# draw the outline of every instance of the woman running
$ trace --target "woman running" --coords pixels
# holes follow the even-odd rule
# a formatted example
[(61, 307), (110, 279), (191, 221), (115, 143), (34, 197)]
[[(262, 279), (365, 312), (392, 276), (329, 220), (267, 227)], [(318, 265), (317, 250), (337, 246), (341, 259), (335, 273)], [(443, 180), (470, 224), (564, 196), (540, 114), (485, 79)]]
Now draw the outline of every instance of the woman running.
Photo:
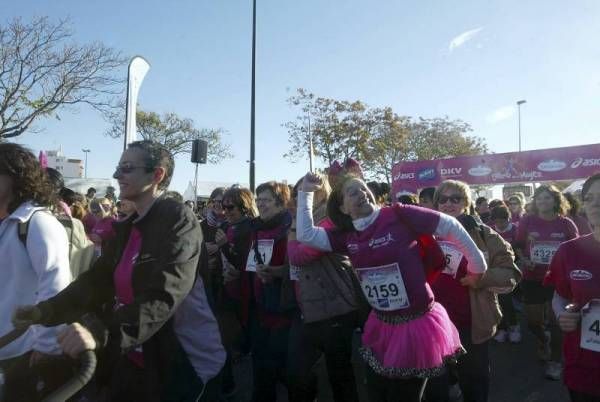
[[(446, 309), (450, 318), (459, 331), (461, 342), (467, 351), (466, 355), (459, 357), (457, 366), (458, 382), (465, 401), (474, 402), (484, 402), (488, 400), (490, 376), (489, 347), (489, 340), (493, 337), (502, 317), (498, 304), (497, 293), (510, 294), (522, 276), (514, 264), (514, 254), (509, 244), (502, 239), (500, 235), (468, 213), (471, 202), (471, 190), (466, 183), (453, 180), (446, 180), (440, 184), (434, 196), (434, 205), (437, 210), (457, 219), (467, 231), (473, 240), (483, 252), (488, 262), (488, 269), (475, 289), (464, 286), (463, 282), (468, 272), (468, 260), (454, 242), (442, 236), (437, 238), (446, 256), (446, 268), (432, 284), (432, 289), (438, 302)], [(447, 401), (448, 392), (439, 392), (449, 388), (449, 376), (441, 376), (431, 381), (427, 394), (427, 401)]]
[(582, 192), (583, 208), (593, 228), (593, 233), (561, 244), (552, 260), (546, 282), (554, 286), (555, 290), (553, 302), (553, 308), (561, 328), (564, 333), (563, 348), (565, 366), (564, 371), (564, 382), (569, 390), (572, 402), (600, 402), (600, 246), (600, 174), (595, 174), (584, 183)]
[(329, 216), (336, 225), (335, 229), (314, 227), (312, 213), (313, 192), (320, 190), (323, 181), (317, 176), (309, 173), (305, 177), (298, 196), (297, 229), (298, 240), (312, 247), (327, 251), (341, 252), (349, 256), (363, 292), (373, 309), (364, 327), (361, 353), (368, 365), (367, 384), (370, 401), (420, 401), (427, 378), (441, 374), (447, 362), (463, 352), (458, 333), (443, 307), (434, 301), (433, 293), (427, 282), (419, 244), (416, 240), (419, 235), (435, 234), (453, 241), (469, 261), (468, 273), (463, 280), (464, 286), (475, 286), (487, 268), (483, 255), (460, 224), (454, 218), (415, 206), (396, 205), (380, 208), (364, 182), (352, 175), (340, 178), (328, 201)]
[[(545, 371), (546, 378), (553, 380), (560, 380), (562, 370), (560, 349), (561, 341), (561, 334), (551, 313), (552, 288), (543, 286), (542, 282), (553, 256), (561, 243), (576, 238), (578, 234), (577, 229), (573, 222), (565, 216), (567, 204), (561, 192), (553, 186), (543, 185), (535, 190), (530, 214), (525, 215), (521, 220), (517, 231), (516, 248), (519, 255), (518, 262), (524, 277), (521, 286), (527, 319), (529, 328), (536, 338), (538, 343), (538, 357), (542, 360), (548, 360)], [(545, 321), (548, 317), (550, 334), (545, 331)]]

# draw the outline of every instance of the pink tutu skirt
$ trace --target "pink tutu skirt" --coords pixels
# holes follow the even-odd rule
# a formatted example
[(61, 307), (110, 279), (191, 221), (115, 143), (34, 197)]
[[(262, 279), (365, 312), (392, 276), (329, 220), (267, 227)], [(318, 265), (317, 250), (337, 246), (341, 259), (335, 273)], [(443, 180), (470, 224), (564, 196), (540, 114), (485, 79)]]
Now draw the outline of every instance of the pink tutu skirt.
[(441, 374), (447, 362), (452, 360), (464, 353), (457, 329), (450, 320), (445, 309), (439, 303), (434, 303), (432, 309), (419, 317), (403, 323), (395, 324), (389, 324), (380, 320), (375, 312), (371, 312), (365, 326), (360, 353), (370, 367), (378, 374), (389, 378), (434, 377)]

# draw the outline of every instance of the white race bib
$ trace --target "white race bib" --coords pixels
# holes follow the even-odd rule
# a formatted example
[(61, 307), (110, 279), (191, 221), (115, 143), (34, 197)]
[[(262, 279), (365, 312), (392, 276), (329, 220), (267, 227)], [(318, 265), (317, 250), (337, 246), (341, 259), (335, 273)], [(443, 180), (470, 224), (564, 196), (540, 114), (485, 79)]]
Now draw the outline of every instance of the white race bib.
[(375, 309), (383, 311), (392, 311), (409, 307), (410, 305), (402, 276), (398, 264), (395, 263), (383, 266), (367, 268), (358, 268), (355, 270), (363, 292), (370, 305)]
[(301, 268), (296, 266), (290, 265), (289, 266), (289, 279), (293, 281), (298, 281), (300, 276), (300, 272)]
[(552, 258), (556, 252), (560, 244), (559, 242), (549, 241), (535, 241), (531, 243), (530, 250), (530, 258), (533, 263), (537, 264), (546, 265), (550, 264)]
[[(274, 244), (274, 239), (266, 239), (264, 240), (258, 240), (258, 251), (262, 258), (264, 265), (269, 265), (272, 257)], [(248, 256), (246, 271), (255, 272), (257, 267), (258, 263), (255, 253), (255, 248), (253, 243)]]
[(581, 348), (596, 352), (600, 352), (600, 299), (593, 299), (583, 307), (581, 311), (582, 315), (581, 322), (581, 335), (580, 346)]
[(449, 275), (455, 278), (459, 267), (463, 257), (463, 253), (458, 250), (455, 245), (450, 242), (442, 241), (437, 241), (445, 256), (446, 265), (442, 273)]

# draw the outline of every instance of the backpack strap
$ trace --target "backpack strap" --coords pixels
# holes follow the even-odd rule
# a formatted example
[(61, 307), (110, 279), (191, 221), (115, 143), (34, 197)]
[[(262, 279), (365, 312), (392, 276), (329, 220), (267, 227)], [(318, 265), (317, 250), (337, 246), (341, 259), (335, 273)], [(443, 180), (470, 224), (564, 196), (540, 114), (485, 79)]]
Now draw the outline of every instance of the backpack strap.
[(18, 229), (18, 237), (19, 239), (25, 247), (26, 249), (27, 243), (26, 245), (30, 222), (30, 221), (34, 214), (38, 212), (38, 211), (42, 211), (45, 209), (38, 209), (33, 212), (29, 218), (24, 222), (20, 222), (19, 221), (17, 231)]
[(25, 247), (26, 249), (26, 244), (29, 227), (30, 222), (28, 219), (27, 221), (18, 223), (18, 237), (21, 242)]
[(57, 219), (63, 226), (66, 230), (70, 230), (69, 237), (69, 256), (71, 256), (73, 244), (74, 230), (72, 219), (72, 218), (66, 215), (62, 215), (57, 217)]

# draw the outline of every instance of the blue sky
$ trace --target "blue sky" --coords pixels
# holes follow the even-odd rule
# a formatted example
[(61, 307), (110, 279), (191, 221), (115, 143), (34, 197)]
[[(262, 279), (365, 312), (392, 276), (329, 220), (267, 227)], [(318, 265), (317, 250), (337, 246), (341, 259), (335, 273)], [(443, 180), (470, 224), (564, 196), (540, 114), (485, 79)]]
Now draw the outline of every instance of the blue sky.
[[(295, 181), (307, 170), (308, 161), (292, 164), (282, 157), (288, 148), (287, 133), (280, 125), (296, 116), (284, 101), (300, 86), (324, 97), (363, 101), (373, 106), (391, 106), (398, 114), (427, 117), (446, 116), (465, 120), (473, 126), (474, 134), (485, 138), (492, 152), (504, 152), (517, 150), (516, 100), (527, 99), (522, 108), (523, 149), (538, 149), (600, 142), (600, 45), (600, 2), (594, 0), (569, 2), (559, 1), (401, 1), (313, 0), (295, 1), (257, 0), (257, 183), (271, 179)], [(2, 22), (17, 15), (27, 20), (44, 14), (54, 19), (70, 16), (78, 42), (101, 41), (130, 55), (142, 54), (152, 66), (140, 91), (139, 103), (146, 111), (171, 112), (194, 119), (198, 127), (220, 127), (228, 131), (225, 141), (230, 142), (235, 158), (214, 166), (200, 166), (200, 181), (248, 182), (251, 32), (251, 0), (190, 0), (171, 2), (152, 0), (86, 2), (67, 0), (46, 1), (22, 0), (3, 3)], [(80, 148), (90, 148), (88, 177), (109, 177), (121, 153), (122, 141), (103, 136), (108, 124), (95, 112), (83, 107), (76, 113), (60, 112), (61, 120), (51, 119), (38, 122), (44, 133), (22, 135), (16, 140), (36, 150), (62, 147), (67, 156), (84, 158)], [(172, 189), (183, 191), (195, 173), (187, 156), (178, 159)]]

